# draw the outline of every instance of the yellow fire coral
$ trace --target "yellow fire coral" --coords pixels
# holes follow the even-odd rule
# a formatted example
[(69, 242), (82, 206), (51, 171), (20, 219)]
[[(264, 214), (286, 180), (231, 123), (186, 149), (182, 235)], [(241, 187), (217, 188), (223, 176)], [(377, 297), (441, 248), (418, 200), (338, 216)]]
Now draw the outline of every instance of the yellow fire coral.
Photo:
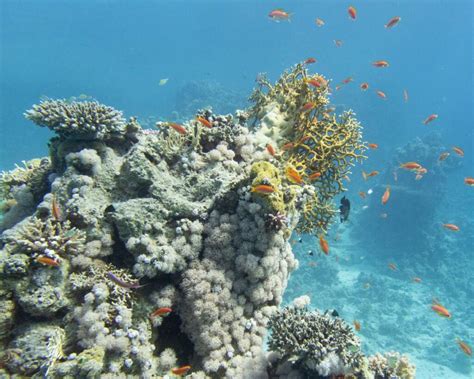
[(301, 178), (304, 184), (311, 184), (315, 189), (314, 195), (308, 196), (302, 207), (301, 216), (297, 231), (318, 235), (322, 231), (326, 232), (335, 211), (332, 199), (344, 189), (343, 181), (348, 179), (351, 167), (355, 162), (366, 158), (363, 154), (367, 147), (362, 142), (361, 126), (350, 109), (338, 116), (333, 114), (334, 110), (330, 105), (328, 97), (330, 92), (329, 83), (322, 75), (309, 75), (304, 64), (298, 64), (291, 70), (284, 73), (274, 86), (263, 76), (257, 79), (259, 85), (250, 98), (255, 103), (250, 113), (260, 127), (257, 134), (262, 143), (274, 143), (282, 153), (280, 170), (288, 177), (290, 172), (289, 181), (293, 183)]

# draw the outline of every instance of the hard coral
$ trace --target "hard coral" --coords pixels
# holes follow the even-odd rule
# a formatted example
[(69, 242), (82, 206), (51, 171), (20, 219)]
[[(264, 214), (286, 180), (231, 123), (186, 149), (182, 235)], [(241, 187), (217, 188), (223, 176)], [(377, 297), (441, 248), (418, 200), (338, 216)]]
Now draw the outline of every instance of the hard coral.
[(364, 357), (360, 350), (360, 342), (358, 338), (353, 332), (350, 326), (338, 317), (334, 318), (317, 312), (310, 312), (305, 308), (289, 307), (279, 311), (271, 317), (268, 325), (271, 330), (269, 345), (270, 350), (279, 353), (283, 359), (291, 362), (295, 365), (310, 373), (326, 376), (333, 374), (337, 375), (358, 372), (363, 363)]
[(260, 126), (255, 136), (263, 143), (273, 143), (280, 153), (280, 160), (285, 163), (280, 167), (284, 173), (289, 167), (296, 172), (303, 182), (310, 184), (316, 189), (315, 194), (307, 199), (307, 205), (303, 207), (301, 220), (297, 227), (297, 231), (317, 234), (326, 230), (335, 212), (332, 202), (333, 197), (344, 190), (343, 183), (355, 161), (365, 158), (363, 154), (366, 148), (362, 141), (361, 126), (350, 110), (339, 116), (332, 114), (333, 109), (329, 107), (329, 83), (320, 75), (309, 75), (304, 64), (298, 64), (290, 71), (285, 72), (274, 86), (264, 76), (257, 79), (259, 86), (254, 92), (251, 99), (255, 104), (249, 113)]
[(126, 133), (126, 123), (121, 112), (113, 108), (99, 103), (95, 101), (73, 102), (69, 102), (65, 100), (56, 100), (48, 99), (41, 102), (25, 113), (25, 117), (40, 126), (49, 128), (63, 137), (75, 139), (83, 139), (87, 140), (96, 139), (103, 139), (112, 135), (120, 135)]

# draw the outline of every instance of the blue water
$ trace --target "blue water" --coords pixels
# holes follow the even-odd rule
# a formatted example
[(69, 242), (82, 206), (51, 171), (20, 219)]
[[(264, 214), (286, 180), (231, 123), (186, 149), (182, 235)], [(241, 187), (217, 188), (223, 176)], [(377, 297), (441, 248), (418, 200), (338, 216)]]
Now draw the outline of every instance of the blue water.
[[(369, 353), (379, 350), (403, 350), (419, 363), (418, 377), (472, 377), (472, 359), (463, 354), (454, 341), (456, 336), (474, 345), (473, 267), (474, 241), (474, 191), (462, 182), (465, 176), (474, 176), (473, 99), (473, 1), (335, 1), (133, 1), (37, 1), (1, 0), (0, 8), (0, 170), (10, 169), (21, 160), (47, 155), (47, 142), (51, 134), (24, 119), (21, 114), (41, 97), (64, 98), (85, 94), (143, 120), (151, 120), (189, 117), (193, 110), (190, 101), (196, 99), (196, 106), (213, 105), (217, 113), (245, 107), (257, 73), (266, 72), (272, 81), (294, 63), (313, 56), (319, 61), (310, 68), (337, 83), (350, 76), (355, 80), (334, 93), (331, 99), (339, 108), (353, 108), (364, 127), (364, 139), (380, 146), (362, 166), (355, 166), (347, 194), (354, 206), (348, 223), (331, 228), (331, 253), (329, 257), (318, 256), (318, 241), (306, 236), (293, 246), (302, 265), (292, 276), (285, 300), (304, 294), (312, 294), (312, 306), (320, 309), (335, 308), (348, 320), (357, 319), (362, 323), (361, 336)], [(433, 143), (434, 137), (440, 147), (428, 165), (428, 175), (419, 181), (403, 171), (395, 183), (391, 169), (397, 164), (397, 149), (423, 154)], [(441, 319), (430, 308), (432, 297), (436, 297), (454, 313), (451, 320)], [(272, 22), (266, 15), (278, 6), (292, 13), (291, 22)], [(451, 151), (449, 171), (437, 167), (437, 154), (445, 150)], [(380, 198), (386, 185), (394, 186), (388, 208), (381, 208)], [(363, 182), (361, 169), (382, 171), (379, 176)], [(385, 30), (384, 25), (391, 17), (399, 15), (403, 20), (391, 30)], [(449, 233), (439, 225), (449, 222), (458, 224), (462, 231)], [(350, 20), (345, 9), (352, 4), (358, 11), (357, 21)], [(381, 58), (390, 62), (389, 68), (374, 68), (370, 63)], [(450, 149), (455, 144), (465, 150), (465, 158), (458, 158)], [(411, 150), (405, 146), (417, 137), (426, 139)], [(440, 116), (427, 126), (421, 122), (433, 112)], [(363, 201), (357, 193), (371, 188), (374, 192)], [(388, 99), (379, 99), (374, 90), (384, 90)], [(323, 18), (325, 25), (319, 28), (315, 25), (315, 17)], [(364, 93), (358, 86), (367, 81), (371, 87)], [(386, 267), (389, 262), (397, 263), (398, 272)], [(411, 276), (421, 277), (422, 283), (412, 283)], [(404, 103), (403, 89), (408, 90), (409, 100)], [(339, 49), (334, 43), (335, 38), (344, 41)], [(158, 85), (161, 78), (170, 78), (164, 86)], [(318, 262), (316, 267), (308, 266), (310, 261)]]

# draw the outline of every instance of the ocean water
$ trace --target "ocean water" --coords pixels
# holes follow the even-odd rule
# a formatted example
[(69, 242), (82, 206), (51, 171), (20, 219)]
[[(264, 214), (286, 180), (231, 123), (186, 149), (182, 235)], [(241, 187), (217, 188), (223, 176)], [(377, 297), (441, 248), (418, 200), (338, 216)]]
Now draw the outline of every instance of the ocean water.
[[(219, 114), (246, 107), (256, 76), (264, 71), (273, 82), (289, 66), (313, 56), (318, 61), (309, 69), (333, 80), (334, 86), (350, 76), (353, 80), (333, 92), (331, 99), (339, 111), (353, 108), (364, 128), (364, 140), (379, 145), (362, 165), (355, 165), (345, 196), (352, 202), (348, 222), (335, 221), (329, 233), (330, 255), (321, 255), (316, 237), (293, 235), (295, 254), (301, 265), (292, 275), (285, 296), (285, 303), (304, 294), (311, 295), (311, 306), (322, 310), (335, 308), (343, 318), (361, 322), (360, 334), (366, 354), (382, 350), (406, 352), (418, 366), (418, 378), (474, 378), (473, 361), (457, 346), (456, 337), (474, 345), (474, 189), (464, 184), (464, 177), (474, 177), (473, 54), (473, 2), (468, 0), (422, 1), (206, 1), (44, 1), (0, 0), (0, 170), (10, 170), (20, 161), (47, 155), (48, 130), (36, 128), (22, 114), (43, 96), (54, 98), (90, 97), (137, 117), (146, 127), (158, 120), (186, 120), (199, 108), (209, 105)], [(400, 163), (418, 160), (428, 171), (417, 181), (414, 173), (399, 168)], [(278, 7), (291, 13), (291, 22), (270, 20), (267, 13)], [(445, 320), (430, 309), (434, 297), (450, 311), (453, 317)], [(401, 16), (399, 24), (388, 30), (384, 26), (392, 16)], [(357, 9), (357, 20), (351, 20), (346, 12), (350, 4)], [(389, 68), (375, 68), (371, 63), (377, 60), (389, 61)], [(380, 200), (388, 185), (392, 195), (385, 206)], [(441, 226), (449, 222), (460, 226), (456, 233)], [(379, 175), (363, 180), (362, 172), (379, 171)], [(425, 125), (422, 120), (435, 113), (439, 118)], [(463, 148), (463, 158), (451, 150), (454, 145)], [(444, 162), (437, 159), (442, 152), (451, 153)], [(326, 24), (318, 28), (314, 19), (321, 18)], [(367, 92), (359, 89), (362, 82), (370, 84)], [(386, 99), (380, 98), (375, 91), (384, 91)], [(334, 40), (342, 40), (342, 46), (336, 46)], [(160, 79), (169, 79), (163, 86)]]

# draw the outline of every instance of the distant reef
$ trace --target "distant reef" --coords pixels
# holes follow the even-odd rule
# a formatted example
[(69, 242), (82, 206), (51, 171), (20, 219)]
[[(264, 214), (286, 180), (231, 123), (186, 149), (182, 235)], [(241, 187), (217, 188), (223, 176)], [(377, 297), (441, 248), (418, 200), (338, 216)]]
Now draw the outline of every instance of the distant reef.
[[(316, 235), (322, 242), (335, 213), (333, 198), (343, 190), (352, 166), (365, 157), (360, 125), (350, 110), (337, 116), (328, 101), (329, 81), (320, 75), (310, 74), (302, 63), (285, 72), (274, 85), (261, 75), (249, 109), (230, 115), (216, 115), (205, 109), (198, 112), (195, 118), (184, 123), (158, 122), (155, 130), (143, 130), (135, 118), (125, 119), (121, 111), (94, 101), (45, 99), (24, 114), (29, 120), (56, 133), (49, 143), (49, 157), (33, 160), (1, 175), (0, 298), (0, 377), (69, 378), (152, 378), (185, 376), (191, 378), (381, 378), (393, 376), (413, 378), (415, 369), (404, 356), (394, 353), (365, 357), (354, 329), (337, 316), (308, 310), (309, 298), (297, 298), (289, 308), (279, 309), (290, 273), (299, 267), (288, 240), (293, 231)], [(266, 340), (269, 328), (272, 332), (267, 347)]]

